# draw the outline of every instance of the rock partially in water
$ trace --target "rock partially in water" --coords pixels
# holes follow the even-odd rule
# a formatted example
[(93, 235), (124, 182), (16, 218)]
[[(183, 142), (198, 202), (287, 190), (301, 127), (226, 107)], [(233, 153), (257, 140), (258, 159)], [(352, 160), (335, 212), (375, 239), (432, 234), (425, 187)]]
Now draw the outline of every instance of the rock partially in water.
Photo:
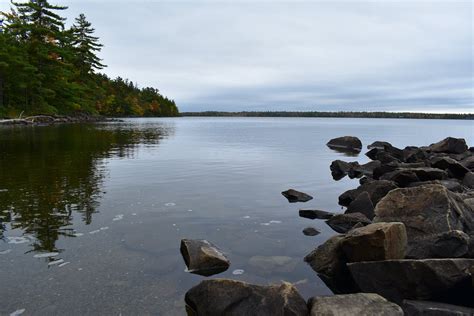
[(337, 294), (341, 294), (358, 292), (358, 287), (354, 282), (350, 273), (346, 265), (347, 261), (342, 249), (342, 241), (345, 237), (342, 235), (336, 235), (329, 239), (324, 243), (320, 245), (304, 258), (304, 259), (332, 291)]
[(456, 194), (451, 192), (441, 185), (426, 185), (420, 187), (397, 189), (390, 192), (376, 205), (374, 222), (387, 222), (398, 221), (404, 223), (407, 230), (408, 242), (407, 257), (412, 258), (422, 258), (439, 257), (439, 253), (433, 254), (427, 253), (431, 248), (432, 241), (440, 234), (446, 233), (454, 230), (458, 230), (470, 235), (474, 235), (474, 210), (468, 205)]
[(427, 300), (443, 301), (449, 303), (467, 305), (474, 303), (472, 299), (474, 294), (469, 269), (474, 263), (474, 259), (429, 259), (415, 260), (406, 259), (402, 260), (395, 260), (349, 263), (347, 265), (355, 281), (363, 292), (377, 293), (394, 302), (401, 303), (404, 299)]
[(356, 137), (352, 136), (342, 136), (344, 137), (340, 137), (332, 139), (327, 143), (327, 146), (332, 149), (352, 151), (353, 152), (360, 152), (362, 148), (362, 144), (360, 140)]
[(315, 236), (321, 233), (320, 232), (318, 229), (317, 229), (313, 227), (307, 227), (303, 229), (303, 234), (307, 236)]
[(374, 206), (372, 202), (368, 193), (368, 192), (364, 191), (356, 197), (356, 199), (350, 203), (346, 211), (345, 212), (346, 214), (351, 213), (360, 213), (364, 214), (367, 218), (371, 220), (373, 219), (375, 215), (374, 210)]
[(187, 314), (191, 316), (204, 315), (208, 316), (227, 315), (257, 315), (292, 316), (299, 316), (308, 315), (308, 309), (305, 301), (292, 284), (284, 282), (280, 285), (263, 286), (237, 281), (225, 279), (217, 279), (213, 280), (205, 280), (189, 290), (185, 296), (186, 308)]
[(407, 243), (407, 237), (405, 227), (403, 223), (391, 222), (393, 223), (376, 223), (351, 230), (342, 241), (342, 249), (348, 262), (373, 261), (396, 259), (404, 259)]
[(339, 180), (346, 176), (351, 169), (357, 166), (359, 166), (359, 162), (347, 162), (340, 160), (336, 160), (331, 163), (330, 168), (332, 176), (334, 180)]
[(439, 152), (450, 153), (459, 154), (464, 152), (468, 150), (468, 147), (466, 143), (465, 139), (459, 138), (448, 137), (443, 140), (438, 142), (438, 143), (431, 144), (428, 148), (433, 152)]
[(466, 316), (470, 316), (474, 315), (474, 308), (472, 308), (437, 302), (430, 301), (408, 300), (404, 300), (402, 306), (404, 312), (406, 316)]
[(287, 198), (290, 203), (301, 202), (306, 202), (312, 199), (313, 199), (313, 197), (307, 194), (293, 189), (289, 189), (289, 190), (281, 192), (282, 195)]
[(385, 149), (385, 147), (393, 147), (389, 142), (383, 141), (376, 141), (371, 144), (367, 146), (367, 149), (377, 148), (378, 149)]
[(364, 214), (360, 213), (351, 213), (347, 214), (338, 214), (334, 216), (325, 222), (334, 230), (339, 233), (346, 233), (350, 230), (357, 224), (359, 223), (365, 226), (371, 223), (371, 222)]
[(312, 219), (328, 219), (332, 218), (335, 214), (333, 213), (321, 210), (305, 209), (300, 209), (299, 212), (299, 216), (302, 217)]
[(403, 312), (400, 306), (388, 301), (384, 298), (377, 294), (367, 293), (359, 293), (355, 294), (351, 294), (314, 297), (309, 300), (308, 305), (310, 309), (310, 316), (334, 316), (338, 315), (357, 316), (366, 316), (370, 315), (387, 316), (404, 316)]
[(206, 240), (200, 240), (182, 239), (181, 242), (180, 250), (189, 272), (205, 276), (209, 276), (215, 274), (220, 273), (228, 269), (230, 265), (230, 261), (226, 257), (215, 245)]
[(249, 259), (249, 265), (253, 267), (258, 269), (262, 274), (283, 273), (288, 273), (294, 271), (298, 263), (298, 260), (287, 256), (254, 256)]

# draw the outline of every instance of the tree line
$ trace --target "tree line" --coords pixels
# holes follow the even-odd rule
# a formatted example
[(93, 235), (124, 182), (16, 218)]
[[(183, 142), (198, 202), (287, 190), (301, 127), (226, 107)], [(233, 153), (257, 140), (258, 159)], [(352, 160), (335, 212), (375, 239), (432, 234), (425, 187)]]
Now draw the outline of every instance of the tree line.
[(26, 2), (11, 2), (10, 12), (0, 12), (0, 117), (16, 117), (22, 113), (26, 115), (45, 114), (54, 114), (77, 115), (81, 114), (115, 116), (179, 116), (179, 111), (174, 101), (160, 94), (159, 90), (151, 87), (140, 88), (133, 82), (120, 77), (112, 79), (99, 71), (106, 66), (97, 54), (102, 48), (98, 37), (94, 36), (95, 30), (83, 13), (79, 15), (71, 27), (67, 28), (65, 24), (66, 19), (59, 14), (68, 8), (51, 4), (46, 0), (30, 0)]
[(181, 115), (185, 116), (230, 117), (306, 117), (347, 118), (395, 118), (418, 119), (465, 119), (470, 120), (474, 119), (474, 113), (457, 114), (445, 113), (424, 113), (402, 112), (356, 112), (346, 111), (330, 112), (308, 111), (305, 112), (301, 111), (257, 111), (229, 112), (217, 111), (206, 111), (202, 112), (182, 112)]

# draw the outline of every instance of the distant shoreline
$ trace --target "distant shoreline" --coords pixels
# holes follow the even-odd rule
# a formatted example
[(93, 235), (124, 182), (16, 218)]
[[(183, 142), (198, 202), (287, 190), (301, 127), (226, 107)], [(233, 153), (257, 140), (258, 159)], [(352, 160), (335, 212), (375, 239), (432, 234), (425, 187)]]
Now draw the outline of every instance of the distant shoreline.
[(402, 112), (347, 112), (343, 111), (339, 112), (322, 112), (314, 111), (310, 112), (272, 111), (248, 111), (234, 112), (212, 111), (206, 111), (202, 112), (180, 112), (181, 116), (192, 117), (310, 117), (333, 118), (390, 118), (413, 119), (446, 119), (469, 120), (474, 120), (474, 113), (457, 114), (443, 113), (424, 113)]

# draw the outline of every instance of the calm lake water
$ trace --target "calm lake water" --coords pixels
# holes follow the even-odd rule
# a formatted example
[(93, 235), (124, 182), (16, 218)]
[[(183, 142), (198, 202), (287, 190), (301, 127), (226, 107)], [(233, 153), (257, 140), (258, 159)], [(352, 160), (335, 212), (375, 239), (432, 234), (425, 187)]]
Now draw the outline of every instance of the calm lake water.
[[(176, 118), (172, 119), (126, 119), (124, 123), (4, 128), (0, 129), (0, 315), (24, 311), (23, 315), (184, 315), (184, 293), (206, 277), (186, 273), (179, 247), (181, 238), (202, 238), (215, 242), (231, 260), (230, 270), (212, 277), (229, 278), (262, 284), (284, 280), (295, 283), (304, 298), (331, 293), (303, 260), (304, 256), (334, 233), (323, 221), (298, 218), (298, 209), (311, 207), (338, 212), (337, 198), (340, 193), (357, 185), (357, 180), (333, 181), (328, 165), (335, 159), (367, 161), (366, 156), (347, 157), (324, 146), (330, 138), (347, 135), (359, 136), (365, 146), (376, 140), (386, 140), (397, 146), (430, 144), (447, 136), (464, 137), (472, 147), (474, 143), (474, 123), (470, 121), (425, 120), (283, 118)], [(289, 204), (279, 192), (292, 187), (313, 195), (314, 199), (306, 203)], [(302, 228), (312, 225), (323, 232), (314, 237), (303, 236)], [(42, 257), (52, 252), (58, 252), (55, 257)], [(242, 274), (232, 274), (237, 269), (245, 270)]]

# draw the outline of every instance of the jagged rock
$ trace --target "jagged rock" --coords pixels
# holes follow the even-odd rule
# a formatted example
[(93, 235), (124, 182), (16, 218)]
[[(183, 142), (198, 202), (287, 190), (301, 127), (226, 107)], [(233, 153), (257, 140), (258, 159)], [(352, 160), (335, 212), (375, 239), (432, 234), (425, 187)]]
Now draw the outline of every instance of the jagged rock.
[(367, 225), (371, 223), (371, 222), (364, 214), (360, 213), (351, 213), (347, 214), (338, 214), (327, 220), (326, 223), (335, 231), (339, 233), (345, 233), (352, 229), (357, 223), (361, 223), (363, 225)]
[(384, 164), (395, 162), (400, 162), (400, 159), (394, 156), (390, 153), (382, 149), (374, 148), (372, 149), (366, 153), (366, 156), (375, 161), (376, 160), (380, 161), (383, 165)]
[(359, 162), (347, 162), (340, 160), (336, 160), (331, 163), (330, 168), (332, 176), (334, 180), (339, 180), (346, 176), (351, 169), (357, 166), (359, 166)]
[(289, 190), (281, 192), (283, 196), (287, 198), (290, 203), (301, 202), (306, 202), (312, 199), (313, 199), (313, 197), (307, 194), (293, 189), (289, 189)]
[(404, 259), (407, 243), (407, 237), (405, 227), (403, 223), (391, 222), (393, 223), (376, 223), (355, 229), (351, 230), (342, 241), (342, 249), (348, 262), (370, 261), (374, 261), (394, 259)]
[(332, 218), (335, 214), (333, 213), (321, 210), (305, 209), (300, 209), (299, 212), (299, 216), (302, 217), (312, 219), (328, 219)]
[(403, 160), (408, 163), (414, 163), (421, 162), (425, 161), (428, 157), (428, 155), (424, 149), (418, 147), (408, 146), (403, 151)]
[(450, 153), (459, 154), (464, 152), (468, 150), (468, 148), (465, 140), (461, 138), (458, 138), (448, 137), (443, 140), (437, 143), (429, 145), (429, 149), (433, 152), (439, 152)]
[(259, 285), (255, 285), (243, 282), (225, 279), (203, 280), (187, 292), (185, 296), (186, 310), (188, 314), (193, 316), (204, 315), (208, 316), (227, 315), (263, 315), (298, 316), (308, 315), (308, 309), (305, 301), (294, 286), (289, 283), (284, 282), (280, 285), (263, 286)]
[(472, 171), (474, 171), (474, 156), (470, 156), (460, 161), (460, 164), (464, 166), (466, 168)]
[(430, 253), (433, 257), (444, 258), (453, 258), (462, 257), (468, 254), (470, 238), (467, 234), (459, 230), (454, 230), (436, 235), (432, 242), (426, 246), (430, 246)]
[(377, 160), (361, 165), (358, 164), (353, 166), (348, 170), (348, 176), (352, 179), (356, 178), (360, 178), (364, 176), (367, 176), (372, 177), (373, 173), (373, 171), (377, 168), (381, 166), (381, 162)]
[(453, 159), (448, 157), (436, 157), (431, 160), (431, 165), (436, 168), (444, 170), (446, 170), (452, 175), (456, 178), (461, 179), (463, 179), (466, 173), (470, 172), (469, 171), (468, 169)]
[(376, 141), (371, 144), (367, 146), (367, 149), (377, 148), (378, 149), (385, 149), (385, 147), (392, 147), (392, 146), (389, 142), (383, 141)]
[(347, 262), (344, 254), (342, 250), (341, 243), (344, 237), (341, 235), (336, 235), (329, 239), (324, 243), (319, 246), (304, 258), (304, 259), (332, 291), (337, 294), (353, 293), (359, 291), (353, 280), (346, 265)]
[(380, 178), (380, 180), (387, 180), (395, 182), (398, 186), (403, 187), (409, 186), (411, 183), (415, 183), (420, 181), (420, 180), (416, 174), (416, 173), (408, 169), (399, 169), (383, 174)]
[(416, 260), (405, 259), (401, 260), (394, 260), (348, 263), (347, 265), (355, 281), (363, 292), (377, 293), (389, 300), (400, 304), (404, 299), (425, 300), (433, 300), (456, 304), (466, 305), (474, 303), (473, 297), (474, 293), (471, 284), (471, 276), (468, 270), (474, 263), (474, 259), (428, 259)]
[(307, 227), (303, 229), (303, 234), (307, 236), (315, 236), (321, 233), (320, 232), (318, 229), (317, 229), (313, 227)]
[(375, 180), (377, 181), (372, 181), (364, 184), (353, 190), (349, 190), (345, 192), (339, 196), (339, 204), (346, 207), (359, 196), (362, 192), (366, 191), (369, 195), (374, 206), (389, 192), (397, 187), (395, 183), (390, 181), (384, 180)]
[(374, 206), (372, 202), (368, 193), (368, 192), (364, 191), (357, 196), (355, 200), (350, 203), (346, 211), (345, 212), (346, 214), (351, 213), (360, 213), (364, 214), (367, 218), (371, 220), (373, 219), (375, 215), (374, 210)]
[(222, 272), (228, 269), (230, 262), (218, 248), (207, 240), (200, 240), (182, 239), (181, 242), (180, 250), (189, 272), (201, 275), (208, 276)]
[(362, 144), (360, 140), (356, 137), (350, 136), (342, 136), (344, 137), (340, 137), (332, 139), (327, 143), (327, 146), (332, 149), (348, 150), (351, 151), (360, 152), (362, 148)]
[(389, 162), (391, 163), (383, 164), (379, 167), (375, 168), (373, 171), (373, 178), (376, 179), (380, 179), (384, 174), (397, 170), (402, 169), (406, 169), (421, 168), (426, 167), (426, 166), (425, 162), (406, 163), (400, 162)]
[(446, 180), (439, 180), (423, 181), (410, 183), (407, 187), (414, 187), (426, 185), (430, 185), (435, 184), (444, 186), (444, 187), (450, 191), (460, 193), (465, 191), (464, 187), (458, 180), (454, 179), (448, 179)]
[(430, 248), (425, 247), (438, 235), (454, 230), (458, 230), (463, 231), (468, 234), (474, 234), (474, 211), (456, 194), (451, 192), (441, 185), (426, 185), (420, 187), (397, 189), (391, 191), (376, 205), (374, 222), (385, 222), (398, 221), (404, 223), (407, 231), (408, 240), (407, 257), (412, 258), (421, 258), (432, 257), (425, 252)]
[(470, 316), (474, 315), (474, 309), (472, 308), (437, 302), (429, 301), (404, 300), (402, 306), (404, 312), (406, 316)]
[(397, 305), (388, 301), (379, 295), (370, 293), (359, 293), (355, 294), (350, 294), (329, 296), (311, 297), (308, 303), (310, 310), (310, 316), (334, 316), (338, 315), (357, 316), (367, 316), (371, 315), (386, 316), (403, 316), (403, 312), (400, 306)]
[(462, 184), (467, 187), (471, 189), (474, 189), (474, 174), (473, 172), (470, 172), (466, 173), (463, 179), (463, 180)]

